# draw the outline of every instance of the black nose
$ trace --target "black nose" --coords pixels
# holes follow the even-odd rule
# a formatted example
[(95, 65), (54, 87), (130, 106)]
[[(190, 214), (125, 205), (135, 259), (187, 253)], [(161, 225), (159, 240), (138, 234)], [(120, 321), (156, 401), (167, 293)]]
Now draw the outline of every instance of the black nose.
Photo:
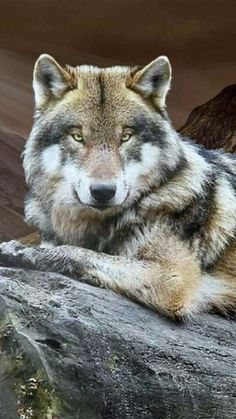
[(94, 184), (90, 186), (90, 191), (93, 198), (100, 204), (105, 204), (114, 197), (114, 196), (116, 192), (116, 187), (114, 184), (98, 183), (99, 184)]

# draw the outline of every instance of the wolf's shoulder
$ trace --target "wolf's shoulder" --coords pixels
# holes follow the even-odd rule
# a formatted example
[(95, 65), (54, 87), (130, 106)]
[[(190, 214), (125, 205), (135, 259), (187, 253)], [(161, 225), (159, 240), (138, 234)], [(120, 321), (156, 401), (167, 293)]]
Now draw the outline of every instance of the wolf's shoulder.
[(200, 156), (217, 172), (222, 173), (224, 172), (230, 175), (236, 176), (236, 154), (231, 153), (226, 151), (222, 149), (212, 150), (214, 149), (209, 149), (191, 139), (180, 136), (185, 145), (190, 147), (195, 150), (196, 153)]

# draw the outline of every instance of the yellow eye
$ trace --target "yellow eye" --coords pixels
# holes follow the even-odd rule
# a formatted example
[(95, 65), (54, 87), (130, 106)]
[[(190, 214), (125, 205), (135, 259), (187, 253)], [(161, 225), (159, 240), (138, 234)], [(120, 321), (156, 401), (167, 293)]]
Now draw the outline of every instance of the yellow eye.
[(84, 141), (82, 135), (78, 134), (72, 134), (73, 139), (77, 142), (83, 142)]
[(130, 133), (124, 133), (121, 138), (122, 143), (123, 142), (125, 142), (129, 141), (132, 136), (132, 134)]

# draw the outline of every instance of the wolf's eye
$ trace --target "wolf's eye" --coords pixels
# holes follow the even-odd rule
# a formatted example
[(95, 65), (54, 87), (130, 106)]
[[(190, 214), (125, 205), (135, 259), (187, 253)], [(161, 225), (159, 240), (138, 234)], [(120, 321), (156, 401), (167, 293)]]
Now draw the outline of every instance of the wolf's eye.
[(131, 133), (124, 133), (121, 138), (121, 142), (127, 142), (131, 139), (132, 135)]
[(84, 141), (82, 135), (78, 134), (72, 134), (72, 138), (77, 142), (83, 142)]

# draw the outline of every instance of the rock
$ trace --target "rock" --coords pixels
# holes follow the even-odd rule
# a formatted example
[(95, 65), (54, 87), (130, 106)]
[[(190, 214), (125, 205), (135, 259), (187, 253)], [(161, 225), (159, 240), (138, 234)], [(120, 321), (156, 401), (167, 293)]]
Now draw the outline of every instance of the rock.
[(215, 97), (204, 104), (194, 109), (190, 114), (186, 122), (179, 130), (180, 133), (194, 140), (208, 148), (223, 148), (227, 151), (232, 152), (236, 152), (236, 84), (224, 88), (216, 97)]
[(236, 375), (235, 371), (236, 351), (236, 324), (217, 315), (202, 315), (190, 324), (176, 324), (112, 292), (87, 285), (60, 275), (20, 269), (9, 269), (1, 267), (0, 272), (0, 377), (0, 419), (28, 418), (51, 419), (140, 419), (144, 418), (167, 419), (213, 419), (234, 419), (236, 411)]
[[(23, 216), (24, 212), (23, 207), (24, 197), (26, 193), (26, 188), (24, 180), (24, 175), (20, 155), (22, 151), (25, 140), (23, 137), (15, 134), (6, 132), (0, 126), (0, 206), (0, 242), (27, 235), (33, 230), (23, 222)], [(0, 115), (1, 113), (1, 106), (0, 108)], [(2, 121), (0, 118), (0, 124)]]

